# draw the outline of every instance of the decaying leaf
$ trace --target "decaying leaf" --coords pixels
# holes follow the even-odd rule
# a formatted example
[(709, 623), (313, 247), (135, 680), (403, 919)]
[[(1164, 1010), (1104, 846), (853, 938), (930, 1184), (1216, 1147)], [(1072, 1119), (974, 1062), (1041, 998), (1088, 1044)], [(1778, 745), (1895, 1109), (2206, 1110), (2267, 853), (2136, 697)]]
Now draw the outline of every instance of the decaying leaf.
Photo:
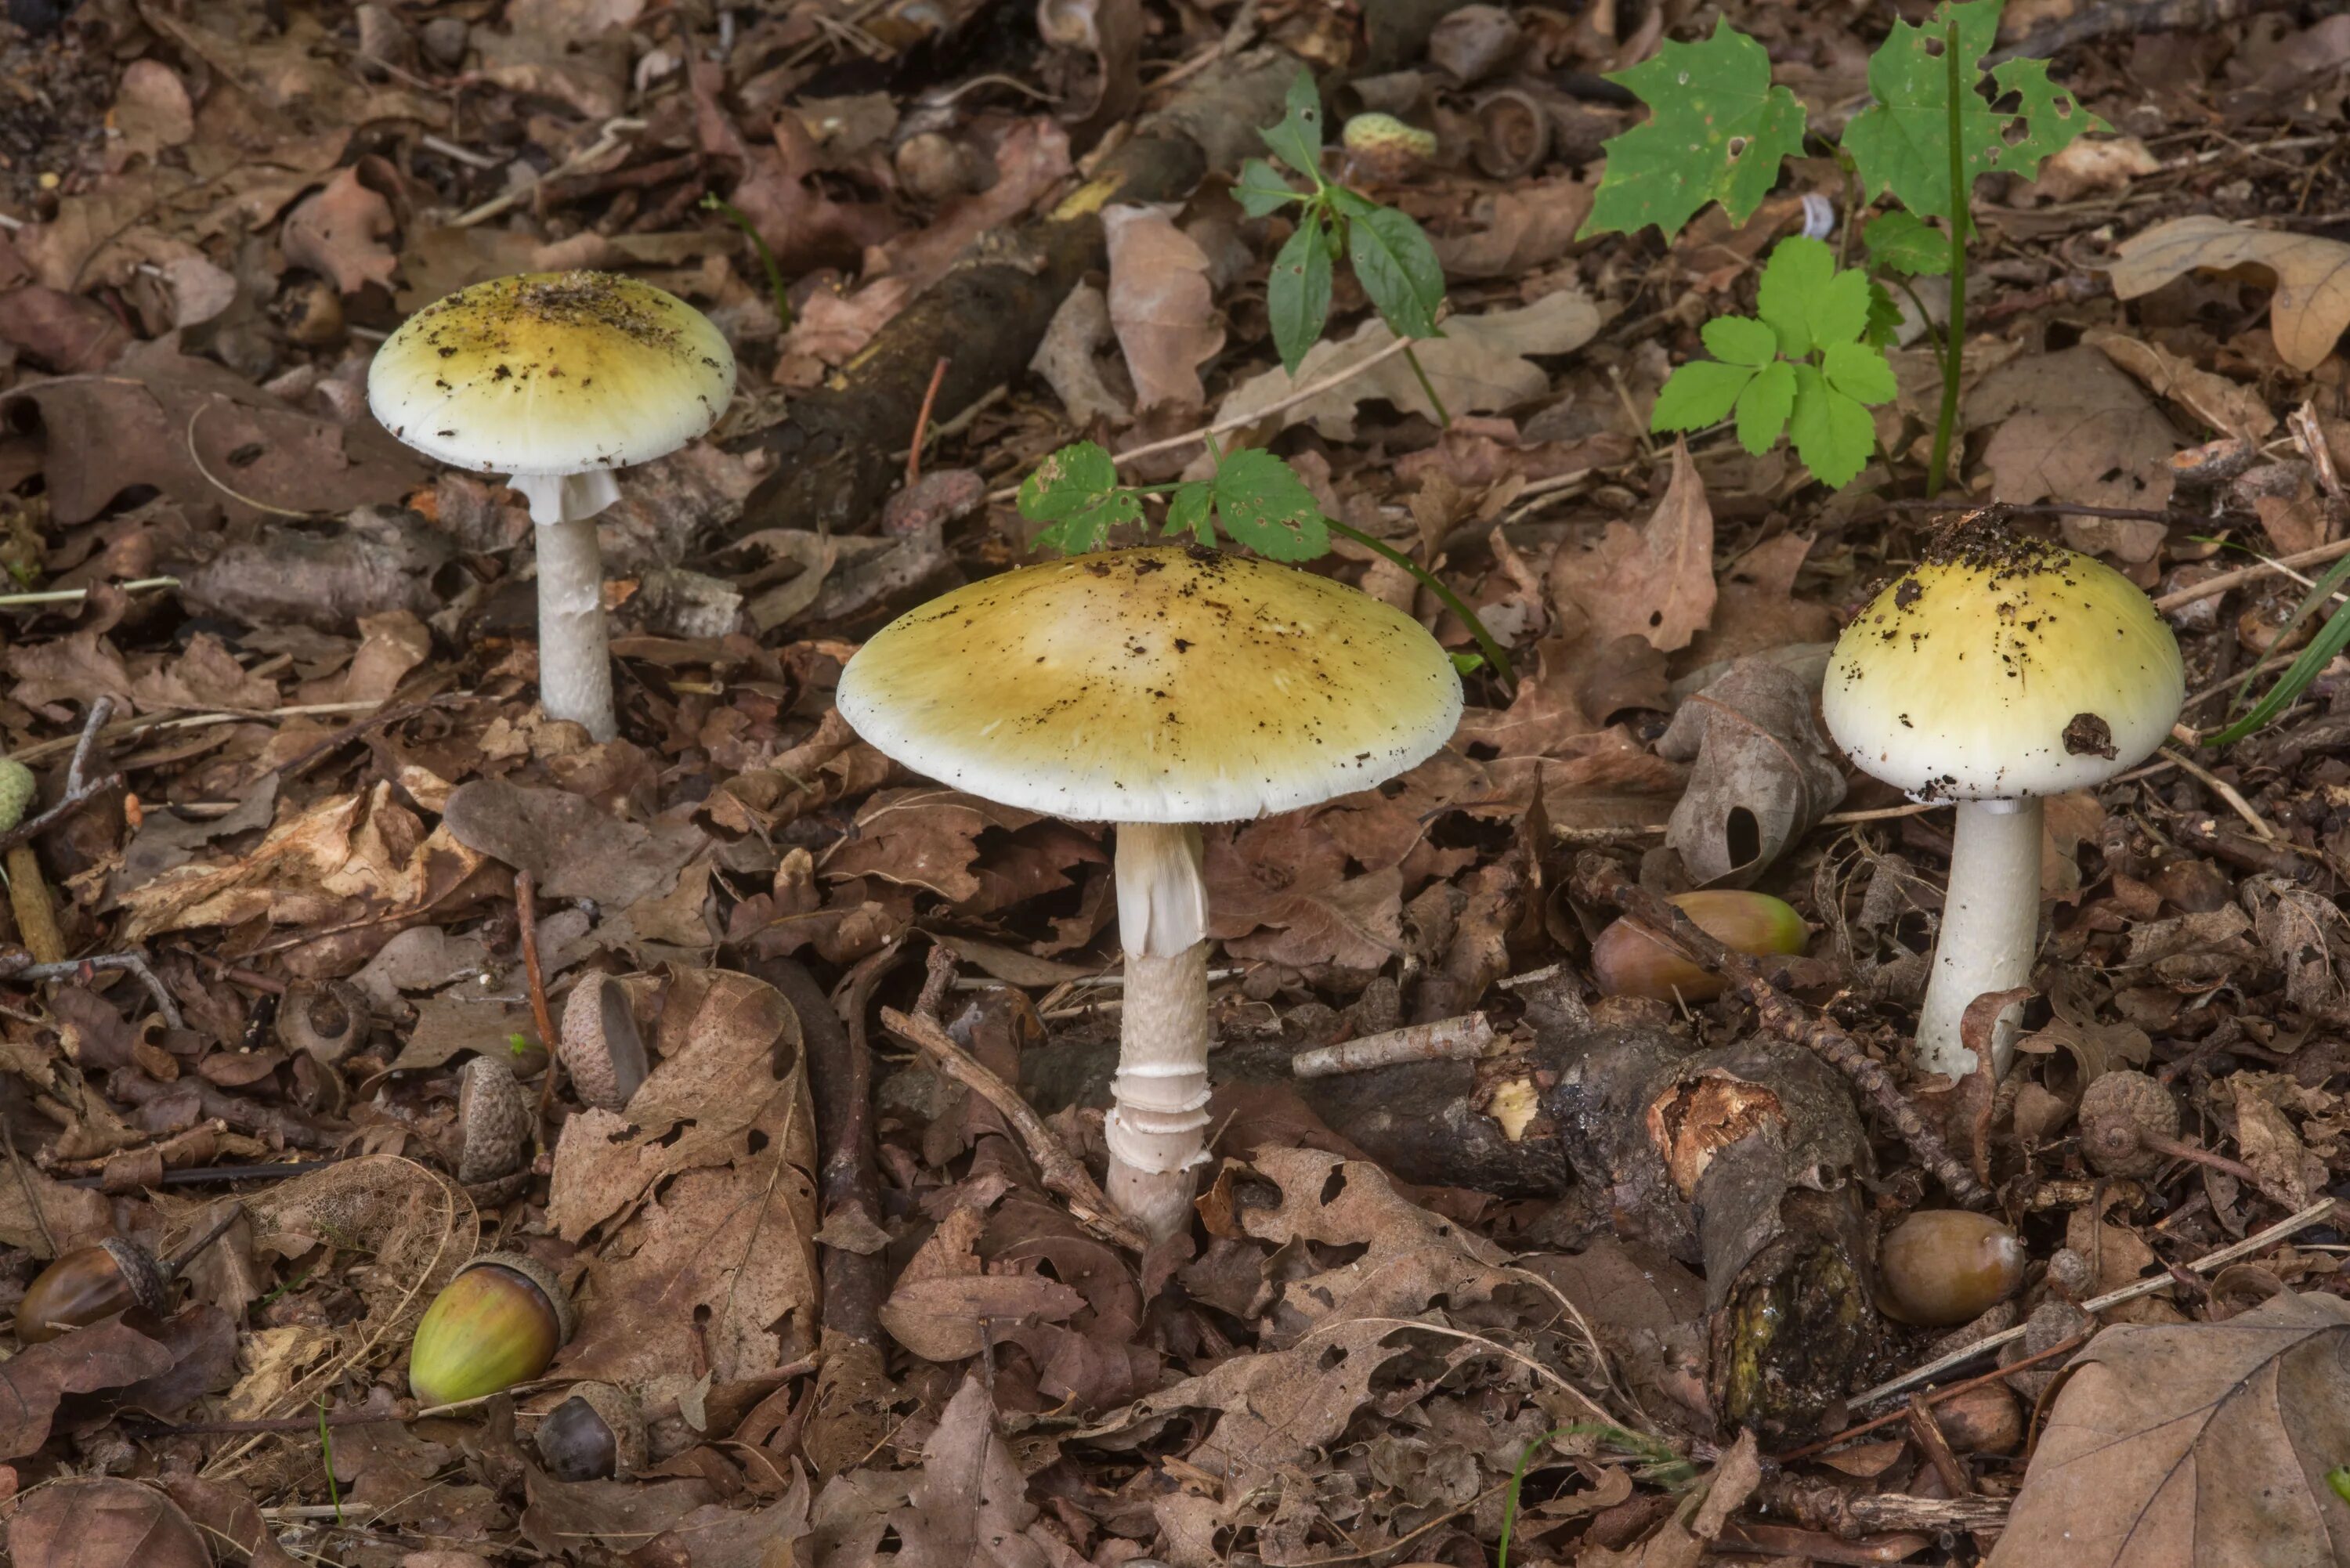
[[(2134, 382), (2095, 348), (2078, 347), (2057, 353), (2016, 359), (1987, 374), (1969, 396), (1966, 407), (1970, 425), (1999, 425), (1982, 456), (1995, 479), (1995, 499), (2020, 505), (2051, 498), (2081, 504), (2146, 509), (2162, 507), (2170, 491), (2168, 460), (2181, 443), (2175, 431)], [(2132, 532), (2124, 559), (2145, 560), (2159, 544), (2160, 533), (2142, 527)]]
[(1747, 887), (1843, 799), (1846, 788), (1835, 749), (1823, 736), (1814, 718), (1814, 686), (1780, 664), (1760, 657), (1745, 659), (1681, 705), (1657, 747), (1662, 756), (1693, 763), (1688, 787), (1669, 823), (1667, 838), (1700, 885)]
[(23, 1499), (7, 1529), (8, 1555), (17, 1568), (93, 1568), (111, 1564), (138, 1564), (140, 1568), (213, 1568), (213, 1554), (188, 1516), (164, 1493), (130, 1480), (104, 1477), (65, 1477), (34, 1490)]
[(2321, 235), (2255, 228), (2210, 214), (2197, 214), (2164, 223), (2122, 244), (2109, 273), (2116, 296), (2125, 301), (2147, 294), (2191, 270), (2248, 275), (2273, 288), (2270, 309), (2278, 353), (2288, 365), (2303, 372), (2316, 369), (2331, 352), (2350, 319), (2350, 244)]
[(1158, 207), (1112, 206), (1103, 212), (1110, 269), (1107, 298), (1107, 313), (1135, 383), (1137, 411), (1165, 403), (1191, 410), (1205, 403), (1199, 368), (1222, 348), (1224, 334), (1214, 311), (1207, 255), (1196, 242), (1177, 226), (1170, 213)]
[(2350, 1507), (2324, 1479), (2350, 1452), (2350, 1303), (2329, 1295), (2287, 1293), (2222, 1323), (2108, 1327), (2090, 1344), (2061, 1391), (1991, 1562), (1991, 1568), (2033, 1568), (2058, 1563), (2089, 1568), (2311, 1568), (2350, 1563)]
[(1548, 577), (1549, 593), (1561, 606), (1575, 605), (1586, 620), (1592, 637), (1602, 646), (1618, 637), (1639, 637), (1661, 651), (1684, 648), (1709, 622), (1718, 596), (1711, 566), (1715, 530), (1704, 487), (1683, 442), (1677, 441), (1670, 483), (1645, 529), (1611, 522), (1600, 541), (1583, 549), (1563, 548), (1555, 558)]

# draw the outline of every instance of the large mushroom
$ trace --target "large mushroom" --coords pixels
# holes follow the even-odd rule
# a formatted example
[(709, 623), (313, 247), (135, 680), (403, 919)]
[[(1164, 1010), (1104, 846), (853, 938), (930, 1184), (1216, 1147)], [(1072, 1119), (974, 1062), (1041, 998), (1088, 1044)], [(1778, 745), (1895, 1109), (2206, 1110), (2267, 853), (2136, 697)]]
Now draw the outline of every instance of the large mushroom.
[(723, 337), (702, 313), (661, 289), (628, 277), (586, 271), (511, 275), (470, 286), (419, 310), (384, 342), (369, 366), (369, 402), (376, 418), (400, 441), (448, 464), (501, 475), (528, 500), (537, 535), (541, 701), (548, 716), (579, 722), (599, 742), (617, 735), (602, 597), (602, 561), (594, 518), (619, 497), (613, 471), (666, 455), (703, 434), (727, 407), (734, 383), (734, 358)]
[(1429, 757), (1451, 737), (1462, 706), (1459, 677), (1443, 649), (1411, 618), (1354, 589), (1296, 569), (1196, 547), (1158, 546), (1083, 556), (1012, 571), (959, 589), (910, 612), (877, 633), (846, 666), (836, 696), (841, 714), (874, 746), (914, 770), (991, 800), (1070, 819), (1116, 823), (1115, 874), (1125, 960), (1121, 1051), (1107, 1124), (1110, 1199), (1147, 1233), (1162, 1240), (1185, 1225), (1197, 1168), (1206, 1161), (1208, 1023), (1207, 918), (1201, 826), (1284, 811), (1377, 784)]
[[(1975, 998), (2027, 985), (2037, 944), (2044, 796), (2098, 785), (2148, 756), (2169, 732), (2184, 699), (2183, 664), (2172, 634), (2140, 588), (2094, 558), (2004, 530), (1976, 513), (1960, 522), (1863, 609), (1838, 639), (1827, 672), (1822, 708), (1832, 733), (1859, 768), (1922, 799), (1958, 803), (1947, 896), (1917, 1036), (1917, 1060), (1926, 1070), (1963, 1077), (1976, 1064), (1960, 1025)], [(2008, 1005), (1991, 1023), (1992, 1071), (2003, 1074), (2012, 1054), (2020, 1006)]]

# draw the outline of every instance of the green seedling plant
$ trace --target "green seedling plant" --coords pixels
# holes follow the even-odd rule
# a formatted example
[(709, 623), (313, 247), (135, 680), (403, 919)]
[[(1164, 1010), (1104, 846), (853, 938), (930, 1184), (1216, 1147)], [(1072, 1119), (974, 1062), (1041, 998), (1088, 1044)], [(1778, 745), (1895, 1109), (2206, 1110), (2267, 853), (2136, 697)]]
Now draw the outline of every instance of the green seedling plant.
[[(1942, 385), (1927, 490), (1936, 494), (1944, 485), (1958, 417), (1972, 185), (1986, 173), (2035, 177), (2042, 163), (2086, 132), (2109, 129), (2049, 77), (2046, 60), (2014, 58), (1984, 72), (1980, 63), (1994, 46), (2003, 0), (1944, 1), (1922, 26), (1897, 20), (1869, 65), (1872, 102), (1844, 129), (1839, 154), (1856, 188), (1845, 241), (1863, 210), (1888, 197), (1894, 204), (1860, 227), (1870, 272), (1908, 290), (1907, 278), (1931, 273), (1950, 277), (1948, 325), (1936, 345)], [(1733, 222), (1745, 223), (1778, 182), (1782, 161), (1804, 150), (1804, 109), (1790, 90), (1772, 84), (1767, 53), (1723, 20), (1706, 40), (1663, 43), (1656, 57), (1612, 77), (1648, 105), (1650, 119), (1607, 142), (1607, 161), (1583, 234), (1634, 232), (1653, 223), (1669, 239), (1709, 202), (1719, 202)], [(1784, 401), (1789, 435), (1815, 476), (1838, 488), (1852, 480), (1850, 414), (1814, 398), (1812, 414), (1801, 415), (1804, 354), (1787, 348), (1784, 306), (1762, 312), (1784, 357), (1762, 363), (1759, 335), (1742, 327), (1726, 339), (1747, 361), (1724, 359), (1709, 331), (1706, 347), (1726, 366), (1753, 372), (1752, 420), (1740, 408), (1739, 436), (1750, 452), (1769, 451), (1770, 410)], [(1842, 271), (1806, 259), (1791, 281), (1805, 316), (1815, 308), (1851, 312)], [(1660, 396), (1653, 425), (1659, 431), (1700, 428), (1724, 416), (1682, 424), (1716, 400), (1686, 388), (1679, 398)], [(1874, 297), (1850, 343), (1881, 350), (1894, 319), (1889, 294), (1873, 278)], [(1890, 399), (1890, 375), (1868, 382), (1885, 394), (1872, 399), (1837, 382), (1823, 354), (1812, 366), (1827, 389), (1863, 403)], [(1868, 375), (1850, 352), (1838, 356), (1847, 381)], [(1709, 371), (1699, 383), (1717, 393), (1729, 379)], [(1809, 289), (1842, 291), (1815, 307)], [(1815, 462), (1804, 443), (1807, 430), (1827, 469)], [(1774, 250), (1768, 276), (1793, 239)]]
[[(1466, 624), (1486, 665), (1508, 686), (1515, 674), (1505, 651), (1469, 605), (1424, 566), (1378, 539), (1323, 515), (1305, 481), (1282, 458), (1263, 450), (1221, 450), (1211, 437), (1211, 478), (1178, 483), (1134, 485), (1121, 483), (1113, 456), (1097, 442), (1079, 441), (1049, 454), (1020, 486), (1017, 506), (1024, 518), (1045, 524), (1035, 543), (1068, 555), (1098, 549), (1115, 527), (1143, 523), (1145, 501), (1165, 497), (1164, 534), (1187, 535), (1211, 548), (1221, 535), (1270, 559), (1298, 563), (1328, 554), (1334, 534), (1365, 546), (1411, 574)], [(1344, 255), (1377, 312), (1400, 339), (1435, 337), (1444, 297), (1442, 269), (1425, 234), (1413, 220), (1322, 175), (1323, 111), (1311, 75), (1301, 70), (1287, 93), (1284, 118), (1262, 134), (1282, 165), (1259, 158), (1244, 163), (1234, 193), (1243, 210), (1257, 217), (1295, 206), (1297, 227), (1274, 260), (1267, 292), (1272, 331), (1284, 368), (1293, 377), (1328, 324), (1336, 262)], [(1450, 416), (1409, 348), (1405, 351), (1440, 423)], [(1311, 191), (1295, 188), (1281, 165), (1311, 182)], [(1472, 670), (1480, 659), (1455, 659)]]
[[(2222, 747), (2262, 729), (2302, 696), (2325, 669), (2350, 643), (2350, 615), (2337, 611), (2328, 617), (2267, 691), (2248, 710), (2221, 730), (2203, 738), (2203, 745)], [(2320, 612), (2350, 576), (2350, 556), (2336, 561), (2313, 584), (2277, 634), (2277, 645), (2285, 644), (2310, 617)], [(2262, 667), (2257, 666), (2241, 680), (2230, 701), (2241, 707)]]
[(1536, 1456), (1553, 1440), (1564, 1436), (1586, 1435), (1599, 1437), (1607, 1448), (1634, 1458), (1637, 1479), (1658, 1484), (1675, 1493), (1685, 1491), (1699, 1479), (1695, 1467), (1662, 1440), (1612, 1424), (1587, 1422), (1572, 1424), (1544, 1432), (1524, 1444), (1504, 1492), (1497, 1554), (1496, 1568), (1508, 1568), (1510, 1549), (1525, 1475)]

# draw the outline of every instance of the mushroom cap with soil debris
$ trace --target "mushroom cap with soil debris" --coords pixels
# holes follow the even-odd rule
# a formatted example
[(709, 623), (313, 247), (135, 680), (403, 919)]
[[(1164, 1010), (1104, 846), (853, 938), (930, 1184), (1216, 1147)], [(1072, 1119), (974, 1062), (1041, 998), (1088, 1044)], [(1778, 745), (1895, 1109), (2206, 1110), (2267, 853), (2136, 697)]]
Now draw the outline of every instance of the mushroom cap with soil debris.
[(663, 456), (702, 435), (725, 410), (733, 389), (736, 365), (728, 342), (706, 317), (668, 292), (632, 278), (588, 271), (516, 275), (474, 285), (421, 308), (386, 340), (369, 366), (369, 394), (373, 414), (396, 438), (439, 461), (484, 472), (560, 475), (629, 466)]
[(1462, 710), (1461, 680), (1443, 648), (1410, 617), (1353, 588), (1293, 567), (1195, 547), (1155, 546), (1081, 556), (1015, 570), (955, 590), (897, 619), (868, 640), (844, 670), (836, 698), (844, 718), (876, 748), (917, 771), (993, 801), (1077, 820), (1191, 824), (1254, 818), (1374, 785), (1424, 761), (1450, 739)]
[(1830, 730), (1858, 767), (1922, 799), (2014, 799), (2091, 787), (2139, 763), (2166, 739), (2184, 701), (2184, 670), (2174, 636), (2143, 592), (2124, 576), (2089, 556), (1970, 520), (1935, 545), (1918, 566), (1886, 587), (1842, 633), (1830, 665), (1821, 704)]

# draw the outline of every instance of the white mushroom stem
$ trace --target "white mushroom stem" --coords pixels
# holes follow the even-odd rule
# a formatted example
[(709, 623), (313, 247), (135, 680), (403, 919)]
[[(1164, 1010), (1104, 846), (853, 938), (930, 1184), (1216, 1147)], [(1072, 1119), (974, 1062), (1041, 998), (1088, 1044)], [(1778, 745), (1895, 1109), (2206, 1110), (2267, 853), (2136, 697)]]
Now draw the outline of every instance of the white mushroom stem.
[(597, 470), (572, 475), (517, 474), (507, 483), (528, 500), (536, 529), (541, 703), (548, 717), (578, 722), (599, 742), (618, 735), (603, 602), (603, 574), (598, 530), (592, 519), (618, 500), (619, 491), (611, 471)]
[[(1976, 1059), (1961, 1037), (1964, 1014), (1978, 995), (2027, 986), (2037, 945), (2043, 809), (2040, 798), (1960, 801), (1957, 806), (1953, 847), (1942, 921), (1917, 1035), (1918, 1061), (1924, 1069), (1958, 1078), (1972, 1071)], [(1993, 1076), (2003, 1075), (2012, 1057), (2022, 1009), (2020, 1003), (2002, 1011), (1991, 1036)]]
[(1197, 1168), (1207, 1162), (1208, 1054), (1206, 903), (1200, 829), (1189, 825), (1121, 824), (1118, 829), (1115, 867), (1125, 968), (1120, 1059), (1105, 1132), (1110, 1156), (1107, 1193), (1114, 1204), (1156, 1241), (1187, 1226)]

